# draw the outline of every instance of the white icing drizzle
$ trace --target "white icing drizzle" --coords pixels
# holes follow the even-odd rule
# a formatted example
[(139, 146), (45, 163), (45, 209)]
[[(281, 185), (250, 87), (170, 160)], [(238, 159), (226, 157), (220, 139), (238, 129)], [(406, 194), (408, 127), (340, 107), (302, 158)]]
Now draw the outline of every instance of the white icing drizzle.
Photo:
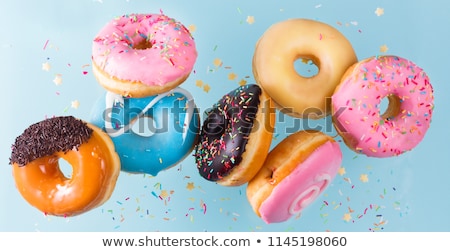
[[(144, 116), (147, 111), (154, 106), (157, 102), (166, 97), (175, 93), (183, 94), (187, 99), (186, 114), (183, 126), (183, 144), (185, 140), (189, 129), (190, 123), (194, 115), (194, 111), (195, 105), (193, 97), (188, 91), (179, 87), (177, 87), (169, 91), (158, 95), (153, 98), (146, 106), (136, 117), (137, 118)], [(108, 91), (106, 94), (105, 103), (105, 107), (108, 114), (104, 116), (111, 118), (112, 109), (115, 104), (120, 103), (122, 106), (124, 103), (124, 97), (118, 94)], [(108, 134), (112, 137), (117, 137), (123, 134), (132, 128), (133, 124), (139, 120), (130, 120), (130, 123), (118, 129), (113, 126), (111, 120), (105, 120), (105, 129)]]

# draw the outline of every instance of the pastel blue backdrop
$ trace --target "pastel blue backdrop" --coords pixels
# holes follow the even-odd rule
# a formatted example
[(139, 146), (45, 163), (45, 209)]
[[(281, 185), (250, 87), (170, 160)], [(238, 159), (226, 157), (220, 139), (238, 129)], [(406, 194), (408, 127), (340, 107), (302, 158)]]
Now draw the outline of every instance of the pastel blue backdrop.
[[(450, 231), (450, 186), (448, 112), (450, 105), (449, 71), (450, 41), (448, 30), (450, 23), (450, 2), (442, 0), (433, 1), (341, 0), (307, 0), (245, 1), (229, 0), (225, 1), (101, 0), (40, 1), (23, 0), (19, 1), (4, 1), (0, 10), (1, 33), (0, 38), (0, 83), (3, 96), (1, 100), (3, 119), (0, 125), (1, 138), (0, 145), (0, 231), (286, 231)], [(8, 161), (15, 137), (31, 124), (50, 116), (70, 115), (87, 120), (93, 103), (105, 92), (96, 82), (91, 69), (91, 41), (102, 26), (114, 17), (130, 13), (159, 13), (160, 11), (182, 22), (193, 31), (199, 55), (195, 65), (195, 70), (182, 86), (193, 94), (202, 113), (224, 94), (235, 88), (243, 81), (254, 83), (251, 61), (256, 41), (271, 24), (290, 18), (309, 18), (328, 23), (344, 34), (353, 45), (359, 59), (376, 55), (393, 54), (412, 60), (428, 73), (435, 92), (435, 107), (432, 124), (424, 139), (415, 149), (398, 157), (379, 159), (357, 155), (341, 143), (344, 156), (343, 165), (346, 174), (339, 174), (323, 194), (299, 216), (283, 223), (267, 225), (253, 213), (245, 195), (245, 186), (229, 188), (220, 186), (202, 179), (197, 173), (192, 155), (186, 158), (181, 164), (154, 177), (121, 173), (112, 197), (103, 205), (85, 214), (70, 218), (47, 216), (28, 204), (16, 190)], [(274, 136), (273, 147), (287, 135), (286, 130), (319, 126), (330, 135), (335, 135), (329, 118), (307, 123), (279, 114)], [(51, 68), (43, 69), (43, 64), (48, 62)], [(367, 175), (368, 181), (360, 180), (361, 176)]]

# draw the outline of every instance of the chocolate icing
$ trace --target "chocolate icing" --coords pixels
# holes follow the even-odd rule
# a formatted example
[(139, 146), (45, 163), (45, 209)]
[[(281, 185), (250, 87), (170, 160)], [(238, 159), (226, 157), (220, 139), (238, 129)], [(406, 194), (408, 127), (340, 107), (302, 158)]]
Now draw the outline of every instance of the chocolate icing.
[(229, 174), (234, 167), (240, 164), (246, 146), (254, 123), (260, 102), (261, 89), (258, 85), (250, 84), (238, 88), (223, 96), (212, 108), (208, 113), (201, 130), (199, 142), (196, 146), (194, 155), (200, 175), (206, 179), (212, 181), (216, 181)]
[(52, 155), (57, 152), (66, 152), (78, 147), (83, 143), (88, 141), (92, 134), (93, 130), (84, 122), (71, 116), (65, 116), (63, 117), (53, 117), (31, 125), (19, 136), (15, 139), (15, 143), (12, 146), (12, 153), (10, 159), (10, 164), (16, 163), (20, 166), (24, 166), (36, 159), (47, 156)]

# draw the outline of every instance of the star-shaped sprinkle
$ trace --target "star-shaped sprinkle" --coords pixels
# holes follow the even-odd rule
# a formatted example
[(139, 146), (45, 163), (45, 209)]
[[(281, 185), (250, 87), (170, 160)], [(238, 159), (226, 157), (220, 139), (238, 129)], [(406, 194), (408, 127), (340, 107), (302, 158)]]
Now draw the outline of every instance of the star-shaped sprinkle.
[(161, 190), (161, 192), (159, 196), (162, 198), (167, 198), (169, 195), (167, 191), (168, 190)]
[(210, 87), (208, 84), (206, 84), (203, 86), (203, 90), (207, 93), (209, 92), (211, 88)]
[(346, 172), (346, 171), (344, 167), (340, 167), (342, 168), (339, 168), (338, 173), (341, 177), (342, 176), (347, 173)]
[(75, 109), (77, 109), (79, 107), (80, 103), (78, 100), (75, 100), (71, 102), (71, 107)]
[(239, 85), (242, 86), (246, 85), (247, 83), (247, 81), (243, 79), (242, 79), (239, 81)]
[(383, 53), (387, 52), (389, 48), (388, 49), (387, 45), (383, 44), (385, 45), (380, 46), (380, 52)]
[(194, 189), (195, 187), (194, 183), (192, 182), (188, 182), (186, 188), (186, 189), (190, 191)]
[(352, 218), (350, 213), (345, 213), (342, 219), (347, 222), (349, 222)]
[(217, 58), (215, 59), (214, 59), (213, 63), (215, 67), (219, 67), (222, 66), (223, 63), (221, 59)]
[(188, 26), (188, 30), (192, 33), (196, 31), (197, 28), (196, 25), (192, 24)]
[(247, 16), (246, 22), (249, 24), (252, 24), (256, 21), (255, 20), (254, 16)]
[(198, 87), (202, 87), (204, 84), (202, 80), (196, 80), (195, 86), (196, 85)]
[(42, 64), (42, 70), (47, 71), (47, 72), (50, 71), (51, 67), (51, 65), (47, 62), (46, 62)]
[(384, 13), (384, 9), (379, 7), (375, 10), (375, 14), (378, 16), (382, 16)]
[(368, 182), (369, 180), (368, 175), (366, 174), (361, 174), (359, 179), (364, 183)]
[(61, 85), (62, 83), (62, 75), (60, 74), (56, 74), (55, 79), (54, 77), (53, 81), (55, 84), (56, 85)]
[(237, 77), (238, 76), (234, 73), (229, 73), (228, 75), (228, 79), (231, 80), (235, 80)]

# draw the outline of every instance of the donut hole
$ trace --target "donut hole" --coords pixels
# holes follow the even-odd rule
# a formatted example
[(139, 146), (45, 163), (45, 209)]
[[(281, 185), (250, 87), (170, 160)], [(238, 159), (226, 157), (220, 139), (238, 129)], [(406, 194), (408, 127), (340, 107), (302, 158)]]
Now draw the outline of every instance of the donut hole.
[(153, 47), (153, 45), (150, 41), (143, 39), (145, 40), (141, 40), (136, 43), (132, 45), (132, 48), (138, 50), (144, 50), (149, 49)]
[(309, 78), (313, 77), (317, 75), (319, 71), (319, 68), (315, 61), (312, 57), (302, 56), (301, 56), (294, 61), (294, 68), (298, 75), (299, 75), (305, 78)]
[(391, 94), (387, 96), (386, 96), (381, 100), (379, 109), (380, 109), (381, 118), (384, 120), (391, 120), (399, 114), (400, 112), (401, 99), (396, 95), (395, 94)]
[(58, 164), (60, 172), (63, 174), (65, 178), (70, 179), (72, 178), (73, 170), (72, 165), (67, 161), (63, 158), (59, 158), (58, 160)]
[(151, 116), (147, 115), (143, 115), (145, 116), (141, 116), (134, 119), (130, 122), (131, 126), (131, 131), (136, 134), (143, 137), (149, 137), (153, 136), (156, 132), (157, 130), (154, 119)]

